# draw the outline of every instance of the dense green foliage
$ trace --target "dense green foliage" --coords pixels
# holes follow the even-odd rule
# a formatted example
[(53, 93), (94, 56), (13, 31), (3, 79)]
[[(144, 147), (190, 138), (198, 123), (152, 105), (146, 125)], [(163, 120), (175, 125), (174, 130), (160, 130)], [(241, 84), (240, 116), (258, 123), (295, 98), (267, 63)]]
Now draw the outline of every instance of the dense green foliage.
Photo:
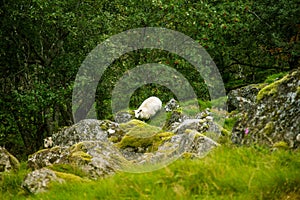
[[(129, 29), (141, 27), (164, 27), (184, 33), (198, 42), (208, 51), (216, 63), (228, 89), (249, 83), (263, 80), (268, 73), (279, 72), (296, 68), (299, 62), (299, 6), (295, 0), (291, 1), (284, 0), (232, 1), (216, 1), (158, 0), (148, 1), (130, 0), (126, 1), (116, 0), (87, 1), (63, 0), (51, 1), (47, 0), (13, 0), (0, 3), (1, 27), (0, 71), (2, 75), (0, 81), (1, 88), (0, 109), (0, 145), (4, 146), (20, 158), (41, 148), (43, 138), (50, 135), (59, 128), (73, 123), (71, 100), (73, 85), (77, 71), (85, 57), (96, 45), (113, 35)], [(98, 86), (97, 97), (97, 110), (98, 118), (111, 118), (111, 92), (116, 82), (125, 71), (143, 63), (158, 62), (173, 67), (184, 75), (193, 87), (198, 97), (204, 100), (209, 99), (206, 86), (193, 67), (182, 58), (176, 55), (156, 50), (143, 50), (129, 53), (116, 60), (105, 73)], [(151, 84), (138, 89), (131, 99), (131, 106), (135, 107), (144, 99), (150, 95), (156, 95), (166, 101), (173, 95), (168, 88)]]
[[(162, 169), (150, 173), (132, 174), (120, 172), (111, 177), (93, 182), (86, 182), (70, 181), (64, 184), (54, 184), (49, 192), (39, 194), (35, 196), (27, 195), (20, 190), (20, 180), (24, 176), (23, 169), (16, 174), (8, 176), (4, 175), (0, 182), (1, 188), (0, 199), (7, 199), (15, 198), (22, 199), (114, 199), (244, 199), (298, 199), (300, 192), (299, 188), (300, 182), (300, 159), (299, 152), (293, 152), (280, 150), (273, 152), (263, 148), (247, 147), (237, 148), (227, 147), (223, 147), (216, 149), (203, 159), (197, 160), (181, 159)], [(68, 172), (73, 174), (73, 169)]]

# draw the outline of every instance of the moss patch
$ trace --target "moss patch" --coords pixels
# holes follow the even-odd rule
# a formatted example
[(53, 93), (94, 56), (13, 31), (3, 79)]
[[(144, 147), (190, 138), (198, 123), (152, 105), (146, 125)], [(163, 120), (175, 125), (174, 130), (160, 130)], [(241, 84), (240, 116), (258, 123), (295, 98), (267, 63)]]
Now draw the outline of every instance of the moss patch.
[(92, 156), (86, 153), (87, 152), (87, 148), (85, 146), (81, 141), (80, 143), (78, 143), (74, 145), (70, 148), (70, 152), (71, 152), (69, 157), (70, 161), (73, 161), (77, 163), (79, 162), (83, 162), (87, 163), (91, 161), (92, 157)]
[(129, 134), (125, 135), (121, 141), (117, 145), (117, 147), (122, 148), (132, 147), (133, 148), (138, 148), (140, 147), (145, 149), (147, 148), (149, 152), (152, 152), (157, 150), (159, 146), (160, 145), (165, 141), (171, 138), (174, 134), (175, 133), (169, 132), (165, 132), (149, 133), (145, 135), (145, 132), (136, 132), (133, 134)]
[(122, 123), (120, 124), (120, 128), (126, 132), (130, 131), (133, 127), (144, 127), (149, 126), (148, 124), (144, 122), (139, 120), (133, 119), (126, 123)]
[(263, 133), (266, 135), (270, 135), (274, 132), (275, 128), (274, 123), (272, 122), (268, 122), (270, 123), (267, 123), (263, 130)]
[(67, 174), (71, 174), (75, 175), (79, 177), (86, 177), (87, 175), (87, 173), (85, 172), (80, 168), (76, 165), (68, 164), (55, 164), (53, 165), (47, 166), (47, 168), (52, 170), (56, 172), (66, 173)]
[(84, 179), (80, 177), (73, 174), (72, 174), (61, 172), (54, 171), (54, 172), (58, 178), (64, 179), (66, 181), (75, 183), (73, 182), (91, 182), (87, 180), (89, 179)]
[(283, 141), (278, 141), (280, 142), (277, 142), (273, 144), (273, 148), (288, 149), (289, 147), (287, 143)]
[(274, 82), (269, 85), (268, 85), (260, 90), (256, 98), (256, 99), (258, 102), (264, 98), (266, 96), (272, 96), (276, 94), (278, 90), (278, 86), (282, 84), (283, 82), (287, 81), (290, 77), (291, 76), (287, 75), (286, 76), (279, 80)]

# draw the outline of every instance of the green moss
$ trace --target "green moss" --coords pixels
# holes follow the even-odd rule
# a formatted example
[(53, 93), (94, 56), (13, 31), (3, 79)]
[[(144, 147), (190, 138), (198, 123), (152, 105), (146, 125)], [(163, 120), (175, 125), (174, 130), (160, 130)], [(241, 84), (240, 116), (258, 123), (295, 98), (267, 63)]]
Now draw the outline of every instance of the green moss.
[(273, 122), (268, 122), (270, 123), (267, 123), (263, 130), (263, 133), (268, 136), (269, 135), (271, 135), (274, 131), (275, 127)]
[(82, 151), (77, 151), (71, 154), (71, 156), (75, 158), (79, 158), (85, 161), (90, 162), (92, 158), (92, 156)]
[[(134, 132), (129, 132), (129, 133), (125, 135), (119, 143), (117, 143), (117, 147), (121, 148), (125, 148), (129, 147), (136, 148), (140, 147), (145, 149), (148, 148), (148, 151), (152, 152), (153, 151), (157, 150), (160, 144), (165, 141), (171, 138), (174, 134), (175, 133), (169, 132), (156, 132), (152, 130), (154, 132), (145, 132), (143, 131), (139, 132), (139, 131), (132, 133)], [(160, 130), (155, 130), (158, 131)]]
[(108, 138), (109, 140), (110, 141), (114, 143), (119, 142), (119, 141), (118, 137), (114, 136), (110, 136), (112, 137)]
[(289, 147), (287, 143), (283, 141), (278, 141), (280, 142), (277, 142), (273, 144), (273, 148), (288, 149)]
[(64, 179), (66, 181), (74, 183), (75, 182), (91, 182), (87, 180), (89, 179), (84, 179), (80, 177), (73, 174), (61, 172), (54, 171), (54, 172), (58, 178)]
[(231, 134), (231, 132), (224, 128), (222, 128), (221, 131), (222, 136), (230, 136)]
[(71, 151), (70, 157), (69, 155), (70, 160), (76, 161), (77, 159), (77, 161), (82, 160), (80, 161), (90, 162), (92, 158), (93, 157), (85, 152), (87, 152), (87, 148), (85, 147), (84, 143), (80, 142), (81, 143), (78, 143), (74, 145), (70, 148), (70, 153)]
[(224, 129), (231, 131), (233, 128), (235, 124), (238, 120), (238, 117), (234, 116), (236, 117), (230, 117), (225, 119), (224, 124)]
[(135, 119), (131, 120), (129, 122), (123, 123), (120, 124), (120, 128), (126, 132), (127, 132), (134, 127), (144, 127), (148, 125), (148, 124), (142, 121)]
[(18, 170), (20, 168), (20, 164), (16, 157), (15, 157), (11, 154), (9, 152), (9, 159), (11, 163), (13, 170)]
[(286, 75), (286, 76), (279, 80), (272, 83), (273, 84), (268, 85), (260, 90), (256, 98), (256, 99), (258, 102), (266, 96), (271, 96), (276, 94), (278, 89), (278, 86), (282, 84), (284, 82), (288, 80), (290, 76), (288, 75)]
[(272, 83), (278, 79), (280, 79), (284, 77), (287, 73), (288, 72), (280, 72), (280, 73), (269, 75), (271, 76), (268, 76), (264, 82), (266, 83), (270, 83), (268, 84)]
[(75, 175), (79, 177), (86, 177), (87, 175), (87, 173), (82, 170), (82, 169), (77, 166), (79, 165), (71, 164), (56, 164), (48, 166), (47, 167), (47, 168), (52, 170), (56, 172), (60, 172), (64, 173), (71, 174)]
[(194, 157), (194, 154), (193, 153), (185, 152), (184, 152), (181, 157), (183, 159), (190, 159)]
[(296, 96), (298, 98), (300, 98), (300, 86), (297, 87)]

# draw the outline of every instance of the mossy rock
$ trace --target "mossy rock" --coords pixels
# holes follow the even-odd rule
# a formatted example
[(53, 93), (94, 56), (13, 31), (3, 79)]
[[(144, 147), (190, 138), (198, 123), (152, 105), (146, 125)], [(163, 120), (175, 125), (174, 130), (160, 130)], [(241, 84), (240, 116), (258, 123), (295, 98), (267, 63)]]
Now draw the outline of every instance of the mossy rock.
[(274, 132), (275, 128), (275, 126), (273, 122), (269, 122), (269, 124), (268, 122), (262, 131), (266, 136), (267, 134), (267, 136), (272, 134)]
[(61, 172), (55, 171), (54, 172), (58, 178), (60, 178), (68, 182), (73, 182), (71, 183), (78, 182), (82, 183), (87, 182), (91, 182), (87, 179), (81, 178), (82, 177), (73, 174)]
[(0, 161), (1, 161), (0, 166), (0, 172), (9, 171), (11, 170), (16, 171), (20, 168), (20, 164), (17, 158), (15, 157), (11, 154), (4, 148), (0, 147), (0, 152), (1, 156)]
[(79, 167), (80, 166), (69, 164), (55, 164), (53, 165), (47, 166), (47, 168), (52, 170), (56, 172), (59, 172), (64, 173), (71, 174), (81, 177), (86, 177), (87, 175), (88, 174)]
[(298, 98), (300, 98), (300, 86), (297, 87), (296, 96)]
[(76, 144), (71, 147), (70, 146), (70, 151), (69, 160), (72, 162), (79, 163), (77, 162), (82, 162), (86, 163), (91, 162), (92, 156), (87, 153), (87, 147), (83, 144), (85, 143), (81, 142)]
[(278, 149), (289, 149), (289, 147), (287, 143), (283, 141), (279, 141), (279, 142), (274, 143), (272, 147)]
[(279, 80), (274, 82), (269, 85), (268, 85), (260, 90), (256, 98), (257, 102), (258, 102), (263, 99), (263, 98), (267, 96), (271, 96), (275, 95), (278, 91), (278, 86), (285, 82), (289, 79), (291, 75), (286, 75), (286, 76)]
[(170, 139), (174, 134), (175, 133), (169, 132), (160, 132), (159, 133), (160, 129), (153, 129), (148, 132), (145, 130), (139, 129), (135, 129), (130, 132), (124, 136), (121, 142), (117, 143), (117, 147), (123, 149), (129, 147), (131, 147), (135, 149), (139, 148), (146, 149), (150, 152), (156, 151), (161, 144), (165, 141)]
[(144, 127), (151, 126), (146, 123), (142, 121), (135, 119), (133, 119), (126, 123), (121, 123), (120, 126), (121, 129), (126, 132), (130, 131), (133, 127)]

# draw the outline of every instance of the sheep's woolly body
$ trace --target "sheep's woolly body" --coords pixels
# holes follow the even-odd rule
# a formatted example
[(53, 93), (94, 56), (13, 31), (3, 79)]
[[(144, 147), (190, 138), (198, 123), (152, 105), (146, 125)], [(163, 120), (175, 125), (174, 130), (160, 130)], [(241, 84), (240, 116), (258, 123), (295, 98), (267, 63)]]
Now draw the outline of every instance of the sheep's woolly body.
[(162, 103), (160, 99), (156, 97), (149, 97), (149, 98), (145, 100), (137, 110), (135, 110), (135, 118), (144, 119), (148, 119), (154, 116), (162, 107)]

